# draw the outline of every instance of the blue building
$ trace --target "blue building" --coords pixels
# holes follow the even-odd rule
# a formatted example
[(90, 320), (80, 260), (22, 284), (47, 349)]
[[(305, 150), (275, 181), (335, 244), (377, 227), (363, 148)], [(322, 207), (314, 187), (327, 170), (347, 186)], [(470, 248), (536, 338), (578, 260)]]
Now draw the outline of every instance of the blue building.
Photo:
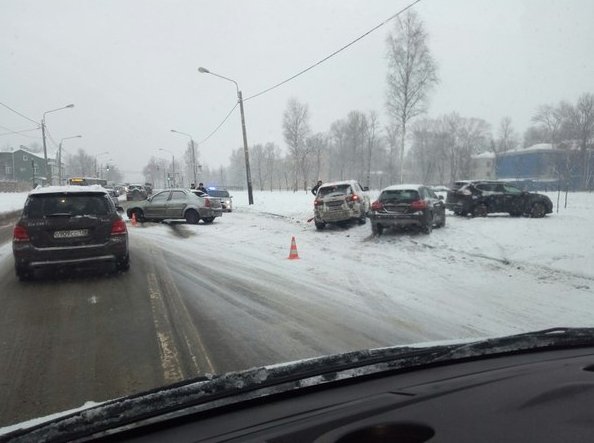
[[(576, 190), (580, 189), (582, 182), (584, 163), (581, 159), (581, 152), (574, 148), (555, 148), (550, 144), (535, 144), (529, 148), (510, 151), (498, 154), (496, 158), (496, 179), (503, 179), (516, 182), (527, 190), (552, 190), (557, 189), (560, 183), (563, 189)], [(594, 172), (594, 156), (590, 156), (590, 170)]]

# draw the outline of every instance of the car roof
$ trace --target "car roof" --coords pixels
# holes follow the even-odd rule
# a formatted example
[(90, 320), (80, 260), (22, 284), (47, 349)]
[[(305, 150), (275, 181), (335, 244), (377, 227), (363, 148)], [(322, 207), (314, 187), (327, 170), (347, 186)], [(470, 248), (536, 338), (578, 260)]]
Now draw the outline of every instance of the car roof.
[(79, 186), (77, 185), (70, 186), (69, 184), (64, 186), (55, 186), (39, 187), (31, 191), (29, 195), (57, 194), (72, 193), (70, 194), (83, 193), (90, 193), (104, 194), (108, 191), (100, 185)]
[(342, 181), (336, 181), (332, 182), (324, 183), (320, 186), (321, 188), (326, 187), (332, 186), (349, 185), (357, 184), (358, 182), (355, 180), (346, 180)]
[(381, 192), (385, 191), (400, 190), (416, 190), (418, 191), (420, 187), (425, 187), (424, 185), (414, 184), (401, 184), (397, 185), (392, 185), (387, 187), (383, 189), (382, 190)]

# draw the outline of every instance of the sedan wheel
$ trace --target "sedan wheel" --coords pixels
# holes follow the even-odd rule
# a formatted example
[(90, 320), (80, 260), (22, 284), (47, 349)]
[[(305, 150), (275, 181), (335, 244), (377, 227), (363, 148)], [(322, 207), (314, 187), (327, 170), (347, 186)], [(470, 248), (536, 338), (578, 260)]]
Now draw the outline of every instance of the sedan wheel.
[(544, 205), (541, 203), (534, 203), (531, 209), (530, 216), (533, 218), (540, 218), (544, 217), (546, 212), (545, 209)]
[(186, 222), (189, 224), (197, 224), (199, 221), (199, 217), (198, 213), (194, 210), (190, 209), (191, 210), (186, 211), (185, 216)]
[(487, 205), (481, 204), (475, 207), (472, 212), (472, 216), (475, 217), (486, 217), (488, 213)]

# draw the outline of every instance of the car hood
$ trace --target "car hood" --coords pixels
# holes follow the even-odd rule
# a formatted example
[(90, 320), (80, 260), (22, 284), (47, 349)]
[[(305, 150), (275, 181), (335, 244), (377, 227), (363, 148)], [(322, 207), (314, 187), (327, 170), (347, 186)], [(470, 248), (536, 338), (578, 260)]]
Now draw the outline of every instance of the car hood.
[(400, 346), (345, 353), (250, 369), (218, 376), (209, 375), (144, 393), (110, 401), (24, 429), (19, 429), (3, 436), (18, 441), (42, 441), (47, 439), (70, 440), (86, 437), (100, 438), (125, 430), (160, 422), (174, 418), (259, 398), (284, 393), (296, 392), (305, 388), (355, 379), (375, 374), (441, 365), (518, 353), (594, 346), (594, 328), (556, 328), (516, 335), (478, 340), (419, 344), (411, 346)]

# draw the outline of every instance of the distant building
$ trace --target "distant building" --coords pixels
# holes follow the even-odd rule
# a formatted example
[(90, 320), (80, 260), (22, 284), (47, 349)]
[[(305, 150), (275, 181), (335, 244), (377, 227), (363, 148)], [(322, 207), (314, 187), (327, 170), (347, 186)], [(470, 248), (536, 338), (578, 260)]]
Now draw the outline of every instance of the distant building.
[[(45, 176), (45, 161), (43, 155), (32, 153), (24, 149), (20, 148), (11, 152), (0, 152), (0, 180), (6, 181), (23, 182), (28, 182), (42, 185), (47, 183), (47, 179)], [(52, 171), (52, 176), (55, 176), (57, 169), (54, 161), (48, 158), (48, 164)]]
[[(543, 190), (557, 188), (560, 182), (562, 187), (572, 190), (580, 189), (583, 168), (585, 166), (581, 160), (579, 149), (572, 145), (555, 148), (549, 143), (540, 143), (524, 149), (518, 149), (498, 154), (496, 158), (496, 178), (524, 183), (524, 187), (530, 189), (539, 189)], [(590, 170), (594, 170), (594, 156), (589, 156), (590, 164)]]
[(474, 155), (471, 157), (470, 170), (471, 177), (474, 179), (479, 179), (492, 180), (496, 178), (496, 170), (495, 166), (496, 162), (496, 157), (495, 153), (491, 152), (485, 152), (480, 154)]

